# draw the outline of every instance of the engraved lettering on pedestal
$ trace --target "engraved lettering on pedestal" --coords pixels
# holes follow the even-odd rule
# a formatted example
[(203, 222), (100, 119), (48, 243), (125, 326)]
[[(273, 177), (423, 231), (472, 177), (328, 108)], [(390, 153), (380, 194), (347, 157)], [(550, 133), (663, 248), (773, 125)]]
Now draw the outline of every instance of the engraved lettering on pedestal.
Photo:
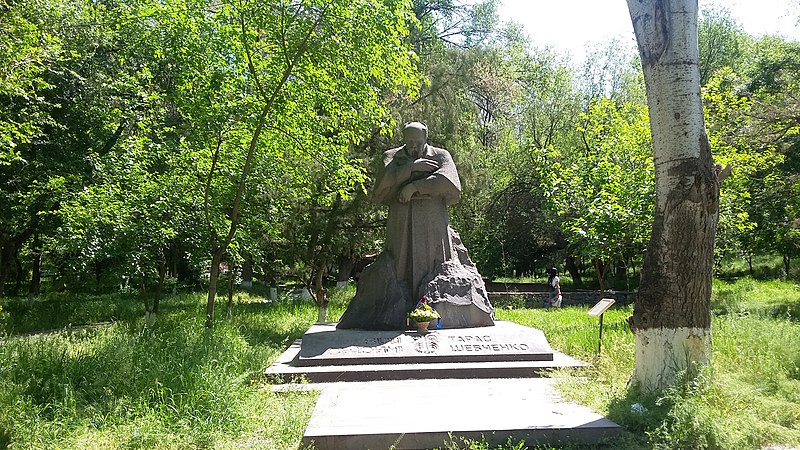
[[(491, 341), (490, 339), (482, 340), (466, 339), (471, 337), (469, 335), (464, 337), (454, 337), (450, 339), (455, 342), (465, 342), (463, 343), (451, 343), (449, 346), (450, 350), (454, 352), (490, 352), (527, 351), (531, 348), (528, 344), (522, 343), (481, 343), (487, 341)], [(471, 338), (475, 338), (473, 335)]]
[(455, 341), (467, 343), (478, 342), (492, 342), (492, 337), (487, 335), (481, 336), (475, 336), (467, 335), (465, 336), (450, 336), (450, 339)]
[(377, 346), (388, 344), (401, 344), (401, 339), (399, 335), (395, 337), (372, 337), (364, 339), (364, 346), (372, 346), (379, 345)]
[(415, 350), (419, 353), (428, 354), (436, 353), (439, 347), (438, 337), (434, 334), (430, 334), (424, 336), (414, 337), (414, 346)]

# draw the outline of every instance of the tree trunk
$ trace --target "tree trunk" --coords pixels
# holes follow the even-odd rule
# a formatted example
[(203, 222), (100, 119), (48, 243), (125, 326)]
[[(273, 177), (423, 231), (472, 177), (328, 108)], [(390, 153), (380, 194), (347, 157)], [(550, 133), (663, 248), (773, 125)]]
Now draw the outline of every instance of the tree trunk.
[[(41, 286), (41, 264), (42, 260), (40, 248), (35, 243), (31, 272), (32, 272), (28, 295), (28, 306), (32, 307), (35, 300), (40, 294)], [(34, 242), (37, 243), (38, 239)]]
[(0, 249), (0, 297), (4, 297), (5, 285), (11, 265), (11, 261), (13, 257), (14, 251), (14, 247), (12, 242), (6, 242)]
[(241, 275), (242, 279), (241, 286), (245, 288), (249, 288), (252, 287), (253, 273), (253, 260), (252, 255), (247, 254), (244, 260), (241, 271)]
[(270, 284), (269, 295), (269, 301), (274, 302), (278, 301), (278, 289), (277, 282), (273, 280)]
[(158, 262), (158, 282), (156, 288), (155, 296), (151, 312), (154, 316), (154, 321), (156, 316), (160, 311), (160, 303), (163, 293), (163, 288), (166, 276), (167, 270), (167, 264), (165, 255), (162, 250)]
[(338, 268), (337, 279), (337, 288), (342, 288), (346, 287), (351, 274), (355, 265), (358, 255), (356, 254), (351, 254), (349, 255), (340, 257)]
[(144, 309), (145, 322), (147, 327), (150, 328), (154, 325), (156, 317), (150, 304), (147, 289), (147, 277), (145, 273), (141, 273), (140, 276), (140, 294), (142, 298)]
[(101, 279), (102, 281), (102, 276), (104, 269), (103, 264), (104, 266), (104, 261), (96, 261), (94, 265), (94, 272), (95, 278), (94, 276), (95, 286), (95, 292), (99, 294), (101, 292), (102, 284)]
[(653, 145), (656, 187), (656, 204), (653, 228), (641, 272), (640, 290), (629, 324), (635, 335), (636, 362), (631, 382), (646, 392), (657, 392), (674, 383), (683, 370), (691, 377), (700, 366), (707, 364), (711, 353), (711, 327), (710, 304), (713, 250), (719, 207), (719, 182), (730, 172), (714, 166), (704, 124), (698, 69), (697, 0), (627, 0), (636, 36), (645, 78)]
[(246, 185), (246, 181), (250, 172), (254, 154), (261, 134), (264, 128), (266, 120), (274, 102), (291, 73), (293, 66), (296, 61), (292, 61), (284, 72), (284, 77), (274, 91), (272, 96), (262, 108), (250, 141), (239, 178), (238, 186), (229, 213), (230, 223), (226, 238), (218, 245), (214, 230), (209, 215), (208, 196), (215, 168), (222, 142), (221, 134), (212, 158), (213, 162), (207, 180), (204, 197), (204, 205), (207, 225), (209, 228), (213, 251), (207, 303), (207, 316), (205, 325), (208, 329), (213, 326), (215, 301), (219, 271), (219, 263), (236, 234), (240, 219), (239, 215)]
[(328, 304), (327, 291), (323, 284), (324, 277), (326, 272), (326, 264), (320, 263), (316, 269), (313, 278), (312, 292), (315, 302), (318, 307), (318, 317), (317, 322), (327, 322), (327, 314)]
[[(4, 233), (0, 232), (0, 297), (4, 297), (4, 288), (11, 268), (12, 260), (16, 260), (18, 265), (19, 263), (17, 256), (22, 245), (32, 236), (36, 233), (37, 227), (37, 220), (35, 216), (30, 225), (25, 228), (18, 234), (14, 236), (10, 236)], [(55, 210), (55, 205), (51, 210)], [(20, 288), (17, 285), (16, 289)]]
[(628, 267), (626, 263), (624, 257), (615, 261), (615, 278), (619, 280), (626, 281), (627, 279), (627, 271)]
[(326, 302), (325, 306), (319, 306), (318, 308), (318, 312), (317, 323), (323, 323), (327, 322), (327, 313), (328, 309), (327, 302)]
[(221, 261), (224, 254), (225, 249), (218, 248), (213, 252), (212, 257), (209, 278), (209, 282), (207, 302), (206, 313), (206, 320), (205, 324), (206, 328), (210, 328), (213, 326), (214, 318), (215, 302), (219, 276), (219, 270)]
[(577, 286), (582, 285), (582, 278), (579, 270), (577, 265), (575, 261), (575, 256), (570, 254), (566, 258), (566, 263), (565, 265), (567, 270), (572, 278), (573, 282), (573, 286)]
[[(293, 72), (296, 66), (301, 60), (305, 53), (309, 41), (324, 15), (320, 15), (316, 22), (309, 27), (303, 40), (284, 69), (281, 79), (268, 96), (263, 86), (258, 84), (258, 78), (251, 61), (249, 68), (259, 91), (263, 96), (264, 102), (249, 141), (248, 148), (239, 178), (237, 189), (229, 212), (230, 220), (230, 225), (226, 238), (218, 245), (213, 245), (216, 239), (209, 215), (208, 197), (217, 159), (222, 142), (222, 134), (220, 133), (218, 144), (213, 157), (214, 162), (207, 178), (204, 196), (204, 207), (206, 214), (206, 222), (209, 229), (213, 248), (212, 261), (209, 283), (209, 290), (206, 310), (207, 314), (205, 326), (209, 328), (213, 326), (215, 301), (219, 272), (219, 265), (228, 247), (232, 241), (237, 231), (240, 219), (239, 215), (248, 177), (261, 134), (266, 124), (267, 118)], [(246, 58), (251, 58), (251, 50), (248, 46), (248, 33), (243, 14), (239, 19), (242, 29), (243, 43), (246, 47)]]
[(229, 264), (228, 274), (227, 279), (227, 297), (226, 314), (229, 318), (232, 314), (233, 306), (234, 286), (235, 276), (235, 267), (233, 264)]
[(25, 277), (25, 272), (19, 257), (18, 251), (14, 256), (15, 266), (15, 282), (13, 290), (11, 295), (17, 296), (19, 293)]
[(785, 275), (784, 279), (789, 277), (790, 273), (790, 257), (788, 253), (784, 251), (783, 256), (783, 262)]
[(609, 268), (610, 262), (599, 259), (593, 259), (592, 261), (594, 266), (598, 281), (599, 285), (599, 291), (601, 294), (605, 292), (606, 288), (606, 276)]

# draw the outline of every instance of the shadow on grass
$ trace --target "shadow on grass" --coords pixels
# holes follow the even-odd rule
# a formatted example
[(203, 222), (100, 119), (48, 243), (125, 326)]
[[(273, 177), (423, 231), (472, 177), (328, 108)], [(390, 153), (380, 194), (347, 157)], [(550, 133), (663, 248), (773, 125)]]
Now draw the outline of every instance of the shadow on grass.
[(764, 314), (777, 319), (787, 319), (796, 322), (800, 322), (800, 301), (789, 301), (785, 302), (774, 303), (764, 307), (763, 314)]
[(142, 302), (134, 295), (123, 294), (103, 295), (80, 295), (56, 293), (46, 295), (38, 299), (30, 307), (26, 299), (15, 298), (5, 300), (3, 310), (9, 313), (8, 331), (15, 335), (39, 333), (63, 329), (72, 326), (88, 325), (97, 323), (133, 320), (143, 314)]
[(716, 302), (712, 305), (712, 310), (715, 316), (752, 316), (752, 315), (776, 319), (787, 320), (800, 324), (800, 300), (785, 299), (783, 300), (775, 301), (753, 305), (746, 305), (735, 302), (726, 303)]

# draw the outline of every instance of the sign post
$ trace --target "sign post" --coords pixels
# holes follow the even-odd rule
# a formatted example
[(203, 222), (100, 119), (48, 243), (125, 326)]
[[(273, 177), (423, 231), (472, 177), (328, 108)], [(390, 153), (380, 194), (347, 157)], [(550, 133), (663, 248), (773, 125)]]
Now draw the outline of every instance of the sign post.
[(603, 323), (603, 316), (604, 312), (610, 308), (616, 301), (612, 298), (603, 298), (589, 310), (588, 315), (593, 316), (599, 317), (599, 326), (598, 349), (598, 355), (600, 354), (601, 348), (602, 333)]

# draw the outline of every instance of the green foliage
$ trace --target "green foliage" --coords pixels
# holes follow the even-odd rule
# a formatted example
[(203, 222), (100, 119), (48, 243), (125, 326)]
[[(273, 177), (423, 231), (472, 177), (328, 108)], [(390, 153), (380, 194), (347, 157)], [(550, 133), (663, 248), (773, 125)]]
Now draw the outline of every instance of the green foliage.
[(715, 151), (715, 161), (722, 166), (732, 164), (734, 169), (721, 188), (720, 217), (715, 251), (718, 259), (725, 255), (751, 255), (762, 248), (757, 230), (768, 224), (758, 220), (766, 206), (760, 202), (767, 193), (778, 189), (781, 182), (775, 174), (783, 158), (772, 145), (760, 146), (750, 138), (749, 129), (754, 126), (752, 117), (753, 99), (743, 94), (742, 80), (728, 68), (718, 70), (705, 87), (704, 96), (710, 144)]
[(540, 159), (549, 163), (540, 165), (545, 192), (552, 208), (558, 212), (561, 228), (574, 255), (587, 257), (593, 261), (601, 287), (605, 287), (605, 275), (613, 261), (628, 261), (642, 253), (648, 238), (653, 213), (655, 192), (648, 117), (644, 105), (621, 104), (609, 99), (598, 99), (591, 104), (587, 113), (583, 114), (577, 130), (582, 133), (585, 148), (574, 154), (559, 155), (554, 151), (542, 151)]
[[(39, 232), (47, 236), (42, 246), (50, 266), (65, 276), (114, 270), (118, 277), (162, 279), (169, 259), (190, 267), (179, 270), (171, 266), (171, 276), (199, 278), (212, 252), (229, 250), (229, 263), (236, 264), (247, 255), (259, 258), (256, 263), (273, 263), (265, 255), (283, 250), (274, 245), (288, 217), (298, 217), (306, 223), (323, 224), (327, 216), (312, 208), (326, 208), (363, 190), (364, 173), (361, 156), (349, 152), (373, 133), (384, 133), (392, 127), (386, 96), (414, 94), (419, 82), (406, 39), (412, 18), (406, 1), (229, 2), (181, 1), (168, 4), (148, 1), (120, 4), (103, 4), (74, 0), (58, 3), (34, 0), (9, 5), (0, 30), (7, 37), (1, 50), (11, 63), (0, 78), (0, 138), (13, 152), (0, 157), (0, 182), (14, 189), (3, 189), (0, 204), (6, 213), (0, 220), (0, 292), (13, 263), (25, 256), (26, 243)], [(290, 237), (290, 246), (306, 244)], [(261, 234), (270, 237), (254, 243)]]
[(100, 7), (79, 0), (62, 2), (31, 0), (4, 5), (0, 32), (5, 34), (0, 52), (12, 62), (0, 79), (0, 141), (6, 141), (0, 159), (0, 208), (5, 212), (0, 219), (0, 245), (4, 253), (0, 261), (0, 292), (11, 266), (24, 245), (38, 234), (53, 235), (58, 223), (54, 213), (65, 200), (84, 186), (92, 170), (87, 157), (92, 153), (106, 151), (116, 139), (115, 131), (124, 127), (121, 111), (135, 110), (140, 96), (127, 84), (132, 75), (120, 68), (120, 62), (110, 50), (118, 36), (97, 19), (96, 12)]
[(715, 160), (722, 165), (731, 163), (733, 168), (732, 176), (722, 185), (719, 236), (716, 256), (739, 255), (749, 258), (756, 254), (776, 252), (784, 256), (784, 272), (789, 275), (791, 255), (797, 254), (798, 244), (797, 236), (798, 186), (796, 175), (800, 167), (797, 163), (798, 125), (792, 91), (796, 88), (798, 44), (773, 37), (766, 37), (753, 42), (751, 49), (736, 68), (719, 68), (710, 78), (704, 89), (704, 100), (711, 144), (715, 152)]
[(0, 146), (3, 150), (0, 154), (0, 166), (9, 164), (21, 157), (18, 147), (30, 142), (42, 133), (42, 127), (49, 119), (46, 113), (39, 109), (44, 100), (37, 95), (37, 91), (48, 88), (47, 82), (42, 77), (45, 67), (42, 63), (58, 54), (59, 44), (48, 48), (38, 45), (39, 36), (53, 44), (55, 39), (50, 33), (40, 33), (36, 21), (24, 16), (22, 9), (8, 7), (4, 5), (4, 11), (3, 21), (0, 27), (0, 36), (4, 44), (0, 46), (0, 57), (5, 62), (0, 77), (0, 96), (3, 107), (0, 111)]
[(705, 86), (714, 75), (721, 69), (737, 70), (744, 61), (744, 57), (749, 48), (752, 38), (744, 32), (741, 26), (726, 8), (713, 5), (702, 10), (698, 26), (700, 58), (700, 80), (701, 86)]
[[(452, 208), (451, 219), (485, 276), (530, 274), (558, 264), (566, 256), (593, 260), (601, 284), (612, 264), (637, 265), (652, 216), (652, 178), (642, 76), (635, 57), (624, 43), (614, 40), (592, 51), (585, 66), (576, 70), (569, 58), (535, 46), (515, 24), (498, 24), (496, 2), (340, 0), (246, 2), (186, 0), (165, 3), (145, 0), (120, 4), (76, 0), (24, 0), (3, 5), (0, 37), (0, 211), (0, 293), (15, 274), (23, 285), (40, 255), (48, 271), (58, 273), (68, 289), (107, 289), (125, 280), (150, 288), (161, 275), (198, 287), (209, 268), (209, 255), (224, 250), (228, 267), (252, 260), (259, 278), (310, 279), (310, 273), (379, 249), (383, 213), (368, 202), (372, 166), (382, 150), (397, 144), (397, 124), (406, 120), (426, 120), (432, 143), (450, 149), (458, 166), (463, 188), (462, 202)], [(800, 246), (798, 126), (798, 44), (780, 37), (749, 37), (723, 7), (703, 12), (699, 25), (706, 117), (716, 162), (735, 168), (723, 185), (716, 259), (780, 253), (787, 276)]]

